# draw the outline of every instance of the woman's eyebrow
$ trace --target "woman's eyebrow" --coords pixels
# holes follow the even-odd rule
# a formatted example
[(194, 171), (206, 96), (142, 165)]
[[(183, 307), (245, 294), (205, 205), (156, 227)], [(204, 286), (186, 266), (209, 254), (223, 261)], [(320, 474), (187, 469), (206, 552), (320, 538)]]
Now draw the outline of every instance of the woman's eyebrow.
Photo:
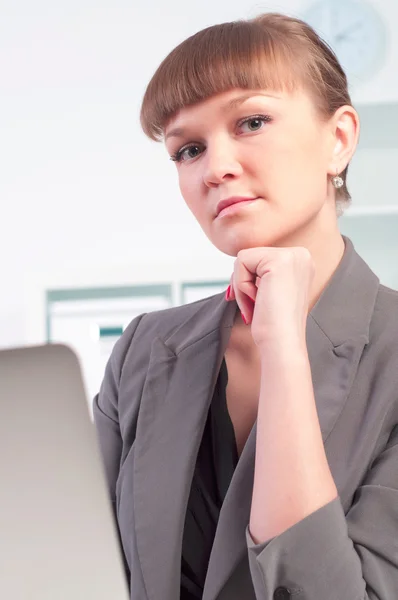
[(277, 99), (281, 99), (281, 96), (275, 94), (258, 92), (248, 92), (230, 100), (224, 104), (222, 108), (225, 110), (230, 110), (240, 105), (248, 99), (260, 96), (263, 97), (268, 97)]
[(182, 128), (178, 127), (171, 130), (167, 133), (165, 137), (165, 141), (166, 141), (171, 137), (178, 137), (180, 138), (185, 137), (186, 133), (186, 131)]
[[(232, 99), (227, 102), (222, 106), (222, 110), (228, 111), (233, 109), (245, 102), (248, 99), (260, 96), (261, 97), (268, 97), (276, 99), (281, 99), (280, 95), (269, 93), (262, 93), (257, 91), (255, 92), (248, 92)], [(165, 141), (172, 137), (182, 138), (186, 137), (187, 133), (185, 129), (181, 127), (177, 127), (170, 130), (165, 136)]]

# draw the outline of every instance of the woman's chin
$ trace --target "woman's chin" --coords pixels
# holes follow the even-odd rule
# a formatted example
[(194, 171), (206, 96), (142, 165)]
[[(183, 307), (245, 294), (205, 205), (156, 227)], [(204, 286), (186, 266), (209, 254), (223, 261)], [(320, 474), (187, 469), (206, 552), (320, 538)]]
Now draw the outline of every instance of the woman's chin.
[(276, 241), (275, 236), (266, 235), (253, 235), (253, 233), (247, 232), (233, 235), (217, 236), (217, 239), (211, 239), (212, 243), (222, 252), (230, 256), (236, 256), (242, 250), (260, 247), (269, 247), (275, 244)]
[(276, 235), (275, 228), (271, 226), (269, 215), (266, 220), (261, 213), (255, 215), (251, 213), (250, 217), (242, 218), (235, 216), (232, 218), (223, 218), (219, 223), (216, 219), (213, 223), (210, 231), (209, 240), (222, 252), (231, 256), (236, 256), (239, 251), (250, 248), (270, 246), (275, 242)]
[(297, 228), (296, 222), (279, 222), (279, 220), (274, 220), (257, 218), (228, 224), (229, 226), (212, 230), (209, 239), (221, 252), (231, 256), (236, 256), (242, 250), (251, 248), (284, 246), (290, 245), (289, 240), (296, 238)]

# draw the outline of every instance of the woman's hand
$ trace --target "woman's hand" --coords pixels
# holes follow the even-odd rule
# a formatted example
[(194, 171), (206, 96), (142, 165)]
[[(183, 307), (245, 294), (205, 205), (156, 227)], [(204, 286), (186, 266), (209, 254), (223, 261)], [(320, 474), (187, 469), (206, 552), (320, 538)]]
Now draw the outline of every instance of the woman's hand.
[(274, 348), (276, 344), (305, 343), (306, 322), (309, 308), (310, 292), (315, 270), (311, 254), (306, 248), (300, 247), (284, 248), (262, 247), (243, 250), (238, 253), (231, 281), (229, 300), (236, 300), (245, 322), (251, 325), (251, 333), (254, 341), (260, 349)]

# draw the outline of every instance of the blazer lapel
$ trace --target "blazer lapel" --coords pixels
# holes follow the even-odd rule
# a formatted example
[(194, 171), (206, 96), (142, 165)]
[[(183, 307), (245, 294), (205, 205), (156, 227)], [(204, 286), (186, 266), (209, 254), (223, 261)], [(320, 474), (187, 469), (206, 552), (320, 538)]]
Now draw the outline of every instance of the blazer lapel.
[[(379, 280), (355, 252), (350, 241), (345, 238), (346, 250), (343, 258), (331, 281), (307, 318), (307, 345), (311, 369), (318, 416), (324, 442), (331, 433), (335, 424), (345, 405), (364, 347), (368, 341), (370, 322), (379, 285)], [(254, 476), (257, 425), (255, 422), (240, 458), (222, 507), (210, 560), (204, 592), (203, 600), (216, 600), (227, 582), (241, 563), (247, 556), (247, 548), (245, 530), (249, 523)]]
[(137, 549), (144, 579), (148, 600), (176, 600), (180, 594), (180, 580), (182, 537), (186, 510), (196, 459), (203, 433), (210, 402), (232, 326), (236, 307), (225, 302), (222, 296), (216, 296), (200, 307), (206, 314), (196, 314), (166, 340), (154, 339), (137, 427), (134, 467), (134, 483), (133, 498)]

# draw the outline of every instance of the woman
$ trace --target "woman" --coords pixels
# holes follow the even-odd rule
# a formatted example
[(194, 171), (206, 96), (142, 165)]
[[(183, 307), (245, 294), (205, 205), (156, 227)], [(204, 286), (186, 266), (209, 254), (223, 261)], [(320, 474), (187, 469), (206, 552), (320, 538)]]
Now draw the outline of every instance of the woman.
[(337, 217), (349, 200), (345, 174), (358, 142), (359, 122), (348, 93), (346, 78), (334, 54), (304, 22), (276, 14), (265, 14), (255, 19), (213, 26), (186, 40), (164, 60), (150, 82), (143, 101), (141, 119), (144, 130), (152, 139), (163, 139), (177, 170), (182, 196), (212, 243), (221, 251), (237, 258), (225, 300), (221, 294), (189, 305), (140, 316), (133, 320), (115, 347), (93, 409), (130, 580), (132, 600), (255, 600), (391, 600), (398, 597), (398, 366), (397, 293), (384, 287), (338, 230)]

